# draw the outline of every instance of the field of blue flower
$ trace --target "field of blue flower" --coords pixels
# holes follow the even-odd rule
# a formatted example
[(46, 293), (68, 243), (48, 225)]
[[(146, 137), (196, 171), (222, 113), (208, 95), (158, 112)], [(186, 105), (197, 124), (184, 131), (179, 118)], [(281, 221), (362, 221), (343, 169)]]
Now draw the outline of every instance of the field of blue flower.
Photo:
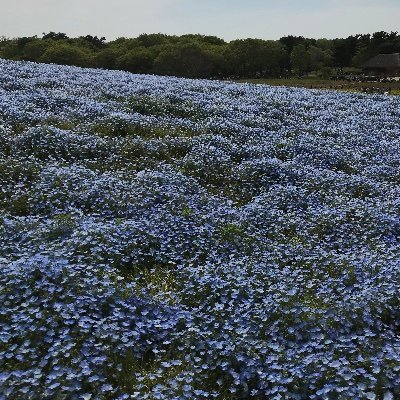
[(100, 399), (336, 399), (400, 399), (400, 98), (152, 76), (0, 60), (0, 399)]

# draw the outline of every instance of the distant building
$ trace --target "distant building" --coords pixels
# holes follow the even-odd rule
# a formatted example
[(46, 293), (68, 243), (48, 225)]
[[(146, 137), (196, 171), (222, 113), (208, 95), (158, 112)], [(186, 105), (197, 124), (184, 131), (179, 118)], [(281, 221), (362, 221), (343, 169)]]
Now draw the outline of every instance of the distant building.
[(369, 75), (400, 76), (400, 53), (394, 53), (392, 54), (380, 54), (374, 57), (367, 62), (363, 66), (363, 72)]

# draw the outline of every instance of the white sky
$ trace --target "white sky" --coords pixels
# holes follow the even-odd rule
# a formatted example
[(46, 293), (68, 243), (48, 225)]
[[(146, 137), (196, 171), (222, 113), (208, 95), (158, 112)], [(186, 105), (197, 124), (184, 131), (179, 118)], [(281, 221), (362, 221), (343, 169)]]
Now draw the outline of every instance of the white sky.
[(0, 36), (12, 37), (38, 35), (51, 31), (67, 33), (70, 37), (89, 34), (106, 37), (108, 41), (121, 36), (134, 37), (142, 33), (164, 33), (173, 34), (196, 33), (216, 35), (227, 40), (238, 38), (255, 37), (266, 39), (274, 39), (291, 34), (317, 38), (345, 37), (351, 34), (400, 30), (400, 0), (259, 0), (0, 0)]

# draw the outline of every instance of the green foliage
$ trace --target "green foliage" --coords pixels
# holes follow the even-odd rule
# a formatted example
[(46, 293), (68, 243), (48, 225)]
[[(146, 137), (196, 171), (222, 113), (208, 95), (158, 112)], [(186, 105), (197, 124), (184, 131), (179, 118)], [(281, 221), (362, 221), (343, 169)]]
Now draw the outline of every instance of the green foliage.
[(35, 61), (41, 58), (42, 56), (51, 45), (51, 41), (41, 40), (36, 40), (31, 42), (30, 42), (25, 46), (24, 47), (23, 56), (24, 60), (31, 61)]
[(148, 49), (144, 47), (137, 47), (120, 56), (116, 61), (116, 66), (120, 69), (135, 73), (147, 73), (151, 71), (153, 65), (154, 59), (153, 53)]
[(362, 67), (362, 65), (370, 59), (378, 54), (379, 52), (377, 49), (368, 47), (364, 47), (364, 48), (359, 49), (352, 59), (352, 65), (356, 67)]
[(2, 57), (7, 58), (5, 59), (20, 60), (22, 59), (21, 51), (17, 44), (14, 42), (9, 42), (4, 45), (2, 49)]
[(284, 47), (279, 43), (272, 41), (266, 41), (259, 39), (246, 39), (244, 40), (237, 40), (230, 42), (225, 51), (225, 55), (229, 66), (228, 71), (234, 74), (238, 74), (243, 77), (256, 76), (262, 77), (267, 76), (279, 76), (288, 65), (288, 54)]
[(185, 205), (183, 205), (182, 208), (182, 215), (186, 218), (191, 218), (189, 217), (193, 214), (193, 210), (187, 206)]
[(8, 59), (82, 66), (124, 70), (135, 73), (158, 74), (192, 78), (271, 78), (291, 75), (292, 70), (299, 76), (315, 71), (320, 71), (320, 75), (327, 77), (327, 66), (342, 69), (354, 66), (359, 67), (376, 54), (400, 52), (400, 36), (395, 32), (377, 32), (371, 35), (367, 34), (351, 36), (344, 39), (313, 39), (290, 35), (283, 37), (277, 41), (257, 39), (246, 39), (234, 40), (228, 43), (218, 37), (196, 34), (177, 36), (162, 34), (143, 34), (135, 38), (121, 38), (108, 42), (104, 38), (90, 35), (70, 38), (64, 33), (49, 32), (41, 38), (34, 36), (14, 39), (0, 38), (0, 56)]
[(309, 52), (304, 44), (299, 44), (293, 48), (291, 55), (291, 61), (292, 67), (299, 76), (303, 75), (311, 70), (311, 57)]
[(331, 64), (331, 57), (332, 59), (331, 51), (329, 50), (324, 51), (324, 50), (315, 46), (310, 46), (309, 50), (308, 48), (308, 52), (310, 59), (310, 69), (313, 71), (319, 70), (325, 66), (330, 66)]
[(151, 47), (159, 45), (163, 45), (169, 41), (169, 37), (167, 35), (163, 34), (142, 34), (137, 38), (137, 42), (142, 46), (147, 47)]
[(12, 215), (21, 216), (25, 216), (29, 214), (29, 199), (28, 195), (24, 194), (11, 200), (10, 207), (10, 212)]
[(207, 117), (207, 113), (192, 102), (187, 101), (183, 101), (179, 98), (173, 98), (162, 100), (154, 98), (150, 96), (136, 96), (128, 99), (127, 101), (129, 109), (144, 115), (171, 116), (182, 118), (187, 118), (195, 121), (196, 120)]
[(56, 43), (51, 46), (40, 56), (39, 61), (46, 63), (52, 63), (65, 65), (86, 66), (90, 66), (90, 55), (82, 49), (78, 47), (64, 43)]
[(203, 48), (198, 43), (188, 43), (178, 46), (168, 47), (160, 53), (154, 62), (154, 72), (158, 74), (167, 75), (174, 75), (191, 78), (200, 77), (208, 77), (212, 75), (216, 65), (218, 62), (218, 56), (213, 53), (213, 52)]
[(333, 69), (331, 67), (327, 66), (322, 66), (318, 71), (318, 76), (322, 78), (323, 79), (329, 79), (333, 74)]
[(60, 214), (55, 216), (52, 222), (52, 225), (50, 229), (46, 234), (47, 239), (51, 240), (55, 240), (66, 235), (71, 234), (75, 226), (75, 221), (71, 214)]
[(220, 236), (222, 241), (226, 243), (233, 244), (239, 244), (243, 242), (251, 242), (251, 238), (249, 238), (244, 227), (238, 224), (233, 223), (229, 223), (220, 226), (218, 232), (219, 236)]
[(64, 40), (69, 39), (67, 35), (64, 33), (59, 32), (57, 33), (52, 31), (48, 33), (44, 33), (42, 38), (43, 40), (50, 39), (55, 41), (60, 40)]
[(145, 126), (137, 124), (133, 124), (121, 119), (111, 119), (108, 121), (106, 121), (92, 125), (91, 132), (98, 135), (102, 137), (120, 137), (137, 136), (142, 137), (148, 139), (150, 138), (166, 136), (167, 135), (167, 131), (153, 127)]
[(112, 69), (116, 68), (116, 64), (117, 60), (120, 55), (120, 54), (117, 49), (108, 48), (104, 48), (97, 52), (94, 56), (94, 65), (99, 68)]

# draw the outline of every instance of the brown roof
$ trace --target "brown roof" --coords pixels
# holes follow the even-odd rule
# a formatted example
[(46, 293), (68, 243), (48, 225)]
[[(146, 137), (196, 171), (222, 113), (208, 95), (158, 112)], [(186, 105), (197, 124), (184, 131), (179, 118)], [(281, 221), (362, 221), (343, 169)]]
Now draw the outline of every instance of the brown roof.
[(400, 68), (400, 53), (395, 53), (391, 54), (380, 54), (374, 57), (367, 62), (362, 66), (365, 68)]

